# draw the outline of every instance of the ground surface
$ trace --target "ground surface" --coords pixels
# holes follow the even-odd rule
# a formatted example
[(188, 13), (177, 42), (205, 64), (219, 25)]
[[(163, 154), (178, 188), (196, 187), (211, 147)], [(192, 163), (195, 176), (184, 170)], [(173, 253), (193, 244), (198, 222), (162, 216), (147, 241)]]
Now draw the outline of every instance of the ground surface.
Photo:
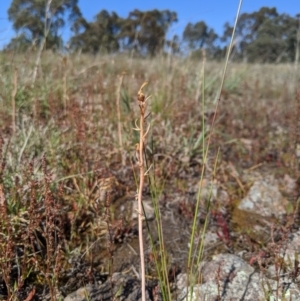
[[(85, 284), (106, 279), (114, 272), (124, 272), (136, 275), (139, 271), (137, 216), (135, 196), (138, 178), (138, 166), (135, 161), (135, 145), (138, 141), (137, 131), (132, 130), (139, 115), (137, 92), (144, 81), (150, 81), (144, 92), (151, 96), (148, 104), (150, 131), (145, 147), (149, 165), (153, 163), (143, 193), (150, 231), (155, 246), (159, 245), (157, 230), (157, 219), (153, 214), (153, 200), (159, 204), (164, 239), (165, 253), (156, 256), (165, 256), (171, 281), (180, 272), (186, 272), (192, 225), (197, 199), (200, 205), (197, 217), (195, 246), (200, 242), (207, 216), (208, 226), (202, 261), (221, 253), (240, 254), (258, 270), (271, 265), (275, 258), (270, 242), (281, 245), (287, 242), (287, 234), (298, 231), (297, 199), (299, 191), (297, 180), (299, 176), (297, 149), (300, 145), (299, 132), (300, 98), (296, 87), (300, 76), (294, 66), (230, 64), (217, 113), (206, 163), (204, 156), (213, 121), (222, 68), (222, 63), (186, 61), (161, 57), (153, 60), (131, 59), (123, 57), (94, 57), (80, 56), (68, 57), (66, 67), (61, 66), (62, 58), (52, 54), (44, 55), (35, 85), (31, 80), (34, 55), (21, 56), (1, 55), (1, 127), (2, 166), (1, 173), (1, 186), (3, 190), (1, 205), (2, 214), (0, 246), (2, 278), (1, 295), (6, 299), (8, 293), (23, 300), (36, 288), (31, 300), (39, 300), (42, 296), (54, 294), (56, 287), (64, 296)], [(254, 212), (238, 209), (257, 180), (266, 180), (269, 187), (275, 187), (287, 201), (283, 214), (277, 214), (278, 207), (263, 209), (271, 213), (266, 218), (258, 209)], [(150, 246), (149, 233), (145, 224), (147, 276), (156, 280), (155, 257)], [(258, 264), (257, 255), (264, 253), (263, 262)], [(204, 167), (201, 194), (198, 188)], [(117, 99), (120, 99), (120, 115), (118, 115)], [(12, 115), (16, 116), (14, 129)]]

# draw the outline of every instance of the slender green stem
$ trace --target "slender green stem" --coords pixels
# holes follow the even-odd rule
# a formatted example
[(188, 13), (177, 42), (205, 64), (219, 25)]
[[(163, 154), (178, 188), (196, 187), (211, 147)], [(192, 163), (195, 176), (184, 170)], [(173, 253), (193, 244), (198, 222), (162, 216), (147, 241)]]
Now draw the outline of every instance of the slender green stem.
[[(197, 227), (197, 218), (199, 210), (202, 185), (206, 168), (208, 153), (215, 124), (216, 117), (219, 107), (220, 100), (221, 96), (221, 92), (223, 88), (230, 54), (232, 49), (233, 41), (239, 15), (243, 0), (240, 0), (238, 8), (236, 15), (235, 22), (231, 38), (226, 57), (225, 64), (223, 69), (220, 87), (217, 96), (217, 101), (215, 109), (211, 127), (208, 136), (208, 140), (205, 148), (205, 152), (203, 160), (203, 167), (201, 173), (199, 187), (197, 195), (197, 200), (195, 208), (191, 237), (190, 242), (190, 247), (188, 257), (187, 272), (188, 276), (192, 275), (192, 261), (194, 249), (193, 245), (194, 245), (196, 229)], [(187, 287), (189, 287), (189, 277), (187, 277)], [(188, 293), (185, 300), (188, 300)], [(191, 293), (192, 295), (192, 290)]]

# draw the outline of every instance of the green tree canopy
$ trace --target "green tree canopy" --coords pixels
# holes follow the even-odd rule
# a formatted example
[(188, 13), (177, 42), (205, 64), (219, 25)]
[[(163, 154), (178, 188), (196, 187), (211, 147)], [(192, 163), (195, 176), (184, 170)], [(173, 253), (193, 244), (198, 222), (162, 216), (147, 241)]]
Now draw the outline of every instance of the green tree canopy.
[(97, 14), (93, 22), (88, 22), (82, 18), (77, 21), (74, 25), (76, 29), (77, 33), (71, 40), (71, 47), (74, 49), (80, 49), (85, 52), (93, 52), (91, 53), (104, 52), (111, 53), (119, 50), (119, 46), (118, 35), (120, 31), (122, 19), (113, 11), (110, 15), (106, 10), (102, 10), (101, 12)]
[(192, 52), (193, 56), (198, 57), (201, 53), (201, 49), (206, 49), (207, 55), (210, 57), (214, 57), (219, 50), (219, 49), (215, 44), (218, 38), (218, 36), (212, 28), (209, 28), (207, 24), (203, 20), (193, 24), (192, 23), (188, 23), (184, 30), (183, 35), (183, 40), (188, 43), (189, 48)]
[[(70, 26), (73, 35), (70, 40), (71, 49), (79, 49), (85, 52), (96, 53), (100, 52), (111, 53), (122, 51), (139, 54), (143, 56), (152, 56), (166, 51), (170, 53), (186, 53), (184, 46), (188, 46), (195, 58), (202, 54), (202, 49), (206, 50), (207, 57), (211, 59), (220, 59), (224, 56), (231, 37), (233, 26), (227, 22), (224, 26), (223, 36), (219, 37), (214, 30), (203, 21), (187, 24), (180, 38), (176, 33), (172, 39), (168, 33), (171, 26), (178, 21), (176, 12), (168, 10), (157, 10), (141, 11), (137, 9), (130, 12), (126, 18), (119, 17), (117, 13), (104, 10), (100, 11), (90, 23), (84, 19), (77, 4), (78, 0), (13, 0), (7, 14), (19, 36), (12, 39), (7, 48), (24, 50), (32, 45), (40, 44), (42, 48), (46, 36), (46, 47), (50, 48), (61, 44), (62, 42), (59, 32), (66, 24)], [(297, 48), (299, 48), (300, 22), (298, 14), (294, 17), (287, 14), (279, 14), (275, 7), (263, 7), (257, 11), (250, 13), (244, 13), (240, 15), (237, 25), (235, 39), (233, 46), (233, 59), (251, 62), (290, 62), (296, 60)]]
[[(236, 36), (235, 51), (237, 59), (243, 59), (252, 62), (261, 62), (265, 63), (294, 61), (296, 51), (297, 19), (286, 14), (279, 14), (275, 8), (262, 7), (259, 11), (251, 13), (245, 13), (240, 16), (236, 30)], [(228, 42), (231, 36), (233, 27), (226, 23), (224, 29), (224, 33), (222, 39), (223, 42)]]
[(190, 48), (192, 49), (203, 48), (205, 45), (213, 43), (217, 36), (212, 28), (211, 30), (204, 21), (200, 21), (194, 24), (190, 23), (188, 23), (184, 30), (183, 35), (183, 39), (188, 42)]
[(47, 33), (47, 42), (46, 44), (48, 48), (59, 45), (62, 41), (59, 35), (59, 30), (64, 27), (66, 22), (65, 15), (68, 14), (68, 21), (73, 24), (81, 15), (80, 11), (77, 5), (78, 0), (50, 0), (46, 1), (38, 0), (13, 0), (8, 11), (9, 20), (13, 23), (13, 27), (20, 35), (20, 42), (15, 37), (14, 44), (18, 45), (18, 42), (29, 43), (40, 43)]
[(166, 35), (169, 28), (174, 22), (177, 22), (177, 13), (167, 10), (160, 11), (158, 10), (145, 11), (135, 10), (130, 12), (128, 17), (122, 21), (122, 29), (119, 37), (121, 40), (123, 49), (133, 49), (139, 53), (144, 54), (148, 54), (152, 56), (156, 54), (163, 49), (167, 42)]
[(281, 14), (274, 18), (265, 20), (258, 29), (256, 33), (256, 37), (254, 41), (246, 45), (245, 50), (249, 62), (259, 61), (272, 63), (273, 62), (291, 62), (295, 60), (296, 44), (297, 24), (297, 20), (285, 14)]

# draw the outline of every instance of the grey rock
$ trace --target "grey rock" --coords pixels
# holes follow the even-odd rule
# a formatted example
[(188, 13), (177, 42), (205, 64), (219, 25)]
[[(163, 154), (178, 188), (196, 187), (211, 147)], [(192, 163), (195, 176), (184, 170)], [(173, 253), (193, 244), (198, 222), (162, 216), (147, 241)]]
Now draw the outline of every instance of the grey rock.
[(219, 237), (215, 232), (208, 230), (207, 230), (205, 234), (204, 243), (205, 248), (209, 248), (211, 246), (216, 244), (220, 242), (220, 238)]
[(260, 273), (255, 272), (251, 266), (237, 256), (229, 254), (220, 254), (213, 257), (211, 261), (202, 263), (200, 271), (201, 277), (203, 283), (194, 285), (193, 289), (185, 287), (187, 275), (178, 276), (177, 281), (177, 285), (179, 293), (177, 301), (181, 301), (186, 300), (186, 295), (189, 294), (188, 301), (194, 301), (198, 300), (213, 301), (219, 300), (222, 301), (236, 301), (241, 300), (245, 301), (286, 300), (291, 300), (293, 301), (300, 300), (300, 292), (294, 283), (290, 282), (287, 287), (286, 282), (277, 282), (267, 278)]
[[(152, 200), (143, 200), (143, 205), (145, 212), (146, 218), (147, 216), (147, 220), (151, 220), (154, 219), (155, 215), (154, 213), (154, 209), (152, 204)], [(138, 202), (136, 201), (133, 202), (132, 219), (137, 219), (139, 215), (138, 208)]]
[(70, 294), (65, 298), (64, 297), (64, 301), (76, 301), (85, 300), (86, 298), (90, 293), (93, 289), (94, 288), (90, 285), (88, 285), (88, 286), (80, 288), (76, 291)]
[(275, 183), (271, 184), (263, 180), (259, 180), (254, 182), (247, 195), (241, 202), (238, 207), (238, 209), (260, 214), (260, 215), (265, 217), (269, 217), (275, 214), (279, 217), (280, 216), (286, 213), (286, 209), (288, 202), (282, 195), (278, 187)]

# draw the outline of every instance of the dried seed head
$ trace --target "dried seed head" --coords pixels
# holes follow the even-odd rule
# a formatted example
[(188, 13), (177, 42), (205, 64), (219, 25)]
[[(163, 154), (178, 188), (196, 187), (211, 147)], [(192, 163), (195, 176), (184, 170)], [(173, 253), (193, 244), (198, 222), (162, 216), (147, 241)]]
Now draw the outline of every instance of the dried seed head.
[(138, 92), (138, 101), (140, 102), (144, 102), (145, 100), (145, 95), (144, 95), (142, 90), (148, 83), (148, 81), (147, 81), (143, 83), (139, 91)]
[(138, 101), (143, 102), (144, 102), (145, 98), (145, 96), (142, 92), (138, 94)]

